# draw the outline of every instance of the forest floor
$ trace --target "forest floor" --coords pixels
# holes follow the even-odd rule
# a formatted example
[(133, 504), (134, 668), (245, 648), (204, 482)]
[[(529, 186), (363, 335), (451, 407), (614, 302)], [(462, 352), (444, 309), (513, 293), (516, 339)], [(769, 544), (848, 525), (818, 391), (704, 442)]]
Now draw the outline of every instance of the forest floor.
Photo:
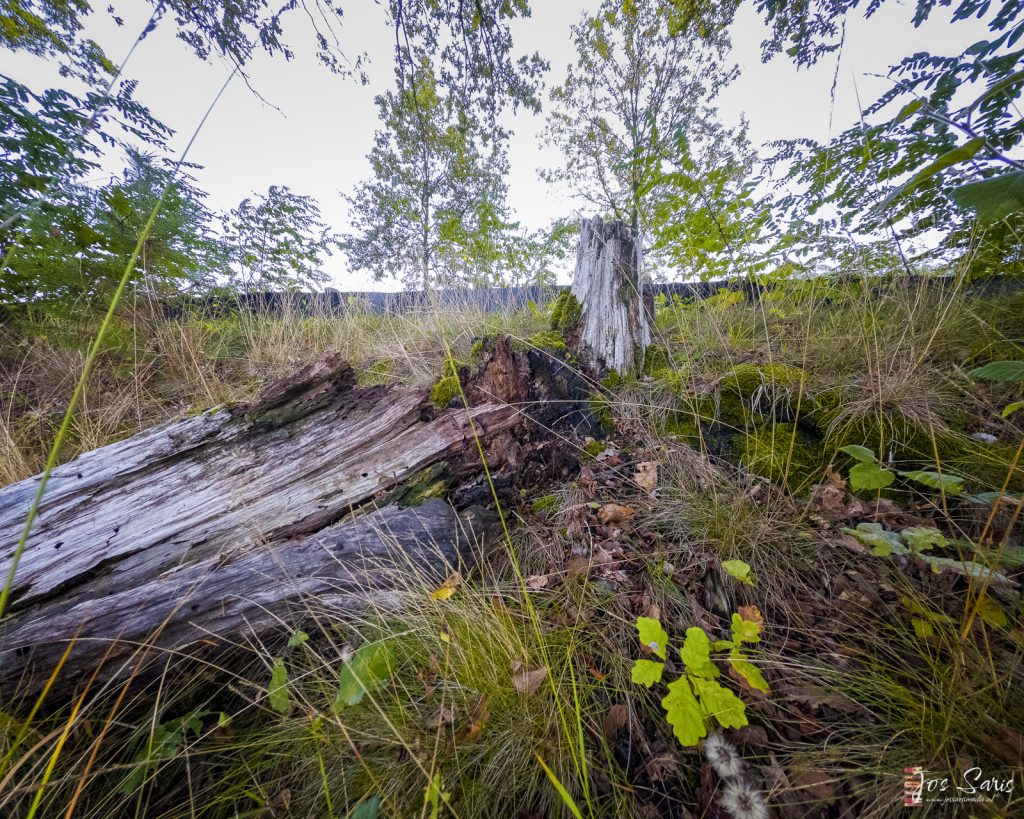
[[(753, 300), (729, 291), (698, 303), (659, 303), (653, 344), (636, 376), (606, 378), (592, 396), (594, 426), (572, 441), (579, 461), (565, 465), (566, 478), (504, 510), (506, 532), (442, 587), (410, 572), (391, 605), (357, 613), (320, 610), (310, 601), (310, 623), (225, 668), (169, 667), (156, 686), (78, 702), (0, 702), (0, 814), (7, 816), (458, 816), (790, 817), (1011, 816), (1024, 814), (1024, 674), (1023, 412), (1011, 412), (1023, 385), (990, 363), (1024, 360), (1024, 292), (971, 290), (955, 283), (912, 284), (900, 279), (782, 284)], [(498, 315), (451, 305), (418, 313), (157, 318), (141, 304), (122, 313), (75, 418), (61, 460), (175, 417), (249, 399), (261, 386), (334, 349), (350, 360), (364, 383), (431, 388), (439, 402), (460, 401), (443, 378), (457, 364), (471, 370), (478, 339), (504, 333), (572, 368), (551, 304)], [(79, 372), (93, 325), (79, 317), (52, 317), (0, 326), (0, 485), (40, 472)]]

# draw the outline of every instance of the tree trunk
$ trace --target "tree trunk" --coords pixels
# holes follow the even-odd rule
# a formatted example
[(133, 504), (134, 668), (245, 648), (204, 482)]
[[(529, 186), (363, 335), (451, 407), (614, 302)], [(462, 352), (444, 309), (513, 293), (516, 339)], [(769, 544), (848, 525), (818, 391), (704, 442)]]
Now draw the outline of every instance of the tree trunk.
[(643, 307), (641, 278), (642, 266), (642, 250), (640, 237), (621, 221), (604, 222), (599, 216), (582, 222), (579, 251), (571, 291), (583, 307), (578, 331), (579, 351), (585, 356), (589, 355), (598, 368), (625, 374), (642, 362), (645, 349), (650, 344), (650, 332), (646, 312)]
[[(431, 568), (440, 579), (463, 558), (471, 535), (480, 533), (480, 503), (491, 501), (473, 432), (480, 436), (491, 473), (500, 485), (512, 485), (526, 461), (516, 444), (544, 431), (518, 405), (531, 397), (522, 392), (495, 400), (488, 383), (499, 383), (513, 353), (500, 341), (466, 392), (481, 399), (473, 408), (436, 408), (423, 391), (357, 386), (353, 369), (331, 356), (272, 386), (250, 407), (216, 410), (159, 427), (84, 455), (54, 471), (14, 581), (8, 615), (0, 626), (0, 690), (36, 691), (71, 639), (75, 641), (61, 678), (95, 668), (103, 656), (112, 675), (138, 658), (140, 644), (149, 645), (148, 655), (186, 648), (197, 640), (237, 642), (243, 630), (260, 638), (298, 617), (311, 596), (348, 607), (381, 593), (411, 566)], [(0, 576), (5, 578), (39, 477), (0, 489)], [(409, 510), (402, 505), (447, 494), (460, 509), (473, 508), (474, 526), (440, 499)], [(555, 464), (566, 460), (534, 442), (529, 451)], [(527, 372), (529, 385), (544, 381)]]

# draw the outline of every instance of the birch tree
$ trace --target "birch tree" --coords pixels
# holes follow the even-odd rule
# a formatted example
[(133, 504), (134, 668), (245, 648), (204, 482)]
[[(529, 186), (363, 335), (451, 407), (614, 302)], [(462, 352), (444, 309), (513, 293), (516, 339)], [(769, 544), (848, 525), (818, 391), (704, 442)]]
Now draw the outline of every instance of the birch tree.
[(731, 131), (719, 123), (714, 101), (719, 91), (736, 77), (737, 69), (725, 62), (729, 41), (725, 28), (727, 15), (719, 15), (712, 6), (699, 15), (681, 13), (679, 4), (670, 0), (604, 0), (595, 15), (587, 14), (571, 29), (578, 59), (569, 67), (566, 80), (552, 91), (554, 110), (550, 113), (545, 134), (548, 143), (561, 148), (565, 164), (544, 174), (549, 181), (567, 183), (591, 209), (627, 221), (635, 231), (649, 228), (663, 163), (669, 159), (683, 134), (697, 164), (716, 146), (735, 145), (738, 151), (746, 146), (743, 131)]
[(400, 77), (398, 88), (376, 98), (383, 126), (377, 133), (369, 158), (372, 174), (349, 198), (354, 230), (343, 242), (351, 266), (370, 271), (377, 280), (394, 277), (410, 288), (492, 283), (494, 266), (501, 257), (501, 237), (509, 227), (505, 177), (508, 172), (505, 131), (495, 126), (486, 129), (458, 94), (446, 93), (436, 80), (431, 60), (421, 55), (416, 72)]

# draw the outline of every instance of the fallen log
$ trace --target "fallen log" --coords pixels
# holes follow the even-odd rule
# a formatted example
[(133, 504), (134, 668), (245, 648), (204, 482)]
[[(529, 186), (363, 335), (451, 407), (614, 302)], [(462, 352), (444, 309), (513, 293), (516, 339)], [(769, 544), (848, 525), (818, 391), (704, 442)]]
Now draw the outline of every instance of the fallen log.
[[(159, 427), (84, 455), (54, 471), (14, 581), (9, 610), (0, 627), (0, 691), (37, 691), (72, 638), (74, 643), (61, 675), (67, 678), (95, 667), (102, 657), (112, 674), (123, 670), (140, 645), (177, 652), (196, 641), (234, 640), (243, 629), (259, 638), (316, 597), (351, 605), (393, 585), (396, 573), (415, 566), (443, 575), (467, 556), (465, 546), (481, 533), (482, 513), (472, 515), (475, 526), (443, 500), (402, 509), (422, 496), (446, 496), (461, 510), (491, 501), (476, 437), (498, 486), (513, 486), (523, 465), (565, 468), (566, 458), (542, 444), (553, 407), (562, 418), (586, 391), (560, 375), (536, 373), (534, 367), (551, 370), (550, 360), (513, 353), (506, 340), (497, 340), (475, 374), (463, 374), (473, 406), (434, 407), (424, 390), (357, 386), (354, 370), (335, 356), (327, 358), (270, 387), (252, 406), (219, 409)], [(0, 576), (6, 576), (38, 477), (0, 489)]]
[(470, 546), (489, 529), (489, 519), (475, 510), (460, 517), (444, 500), (432, 499), (415, 508), (385, 507), (296, 540), (279, 540), (255, 546), (234, 555), (219, 555), (177, 567), (95, 598), (81, 589), (73, 600), (58, 599), (10, 622), (3, 636), (0, 686), (28, 697), (60, 660), (69, 640), (75, 642), (61, 670), (61, 685), (88, 677), (100, 666), (99, 680), (118, 679), (165, 658), (170, 650), (180, 659), (192, 648), (205, 657), (252, 639), (263, 642), (273, 632), (288, 633), (319, 613), (352, 611), (387, 593), (397, 573), (417, 572), (439, 581), (470, 557)]

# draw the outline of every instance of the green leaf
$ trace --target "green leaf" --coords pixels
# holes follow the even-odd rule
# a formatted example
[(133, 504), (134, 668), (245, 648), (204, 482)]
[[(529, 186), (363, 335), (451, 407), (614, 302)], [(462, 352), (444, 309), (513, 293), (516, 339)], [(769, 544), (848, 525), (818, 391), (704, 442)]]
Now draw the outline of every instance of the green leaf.
[(956, 493), (963, 489), (964, 479), (957, 476), (928, 471), (900, 471), (899, 475), (933, 489)]
[(895, 125), (904, 121), (914, 114), (924, 105), (925, 101), (923, 98), (919, 98), (910, 102), (902, 108), (893, 120), (891, 124)]
[(436, 773), (430, 780), (424, 790), (424, 806), (430, 806), (430, 812), (426, 815), (431, 819), (438, 819), (442, 802), (446, 804), (450, 801), (451, 793), (442, 790), (442, 778), (440, 773)]
[(724, 727), (733, 728), (741, 728), (749, 723), (745, 715), (745, 704), (731, 690), (712, 680), (698, 679), (692, 679), (699, 698), (701, 707), (705, 714), (714, 718)]
[(998, 222), (1018, 211), (1024, 209), (1024, 171), (1012, 171), (990, 178), (962, 185), (952, 190), (950, 196), (963, 208), (976, 210), (976, 219), (983, 224)]
[(379, 816), (381, 801), (380, 796), (374, 795), (359, 804), (352, 812), (348, 814), (348, 819), (375, 819)]
[(582, 814), (577, 804), (569, 792), (539, 754), (534, 755), (566, 807), (575, 819), (582, 819)]
[(744, 561), (738, 560), (727, 560), (722, 563), (723, 567), (729, 575), (741, 582), (751, 586), (756, 586), (750, 565)]
[(978, 609), (978, 615), (988, 624), (997, 628), (1004, 628), (1008, 626), (1009, 621), (1006, 613), (990, 596), (985, 595), (980, 602)]
[(908, 596), (904, 596), (900, 598), (903, 604), (910, 612), (931, 623), (937, 623), (952, 624), (953, 620), (947, 615), (941, 612), (930, 609), (914, 598)]
[(914, 616), (911, 620), (912, 626), (917, 636), (922, 639), (925, 639), (934, 635), (934, 628), (930, 622)]
[(929, 527), (907, 527), (900, 533), (912, 552), (919, 554), (934, 547), (946, 547), (949, 542), (945, 536), (935, 528)]
[(997, 491), (988, 491), (975, 494), (963, 496), (969, 501), (983, 505), (990, 505), (994, 502), (998, 501), (1002, 498), (1019, 501), (1022, 497), (1020, 493), (1005, 493)]
[(738, 646), (744, 643), (756, 643), (760, 642), (760, 627), (756, 622), (745, 620), (739, 613), (733, 613), (731, 621), (731, 626), (733, 641), (734, 645)]
[(862, 463), (855, 464), (849, 471), (849, 481), (853, 491), (882, 489), (891, 485), (895, 477), (894, 473), (874, 463)]
[(664, 663), (643, 659), (637, 659), (634, 663), (631, 672), (631, 681), (649, 688), (655, 683), (661, 680), (664, 667)]
[(1015, 587), (1017, 585), (1005, 575), (972, 561), (965, 561), (949, 558), (934, 557), (929, 555), (920, 555), (930, 566), (935, 574), (940, 574), (943, 568), (947, 568), (952, 572), (988, 583), (997, 584), (1003, 586)]
[(637, 618), (636, 623), (641, 644), (650, 649), (654, 654), (662, 659), (667, 657), (668, 636), (658, 620), (642, 616)]
[(750, 687), (763, 693), (768, 693), (770, 689), (768, 684), (759, 669), (747, 660), (738, 649), (732, 652), (729, 658), (729, 662), (733, 669), (744, 678)]
[(704, 712), (695, 697), (688, 678), (684, 675), (668, 685), (668, 694), (660, 701), (666, 713), (666, 718), (679, 742), (685, 746), (696, 746), (707, 734), (704, 718)]
[(982, 137), (977, 137), (947, 152), (919, 171), (907, 182), (888, 195), (882, 205), (887, 205), (900, 196), (911, 191), (927, 180), (944, 170), (954, 165), (970, 160), (985, 147), (986, 140)]
[(839, 451), (846, 453), (860, 462), (865, 463), (873, 463), (877, 460), (873, 449), (860, 445), (852, 444), (841, 447)]
[(1016, 546), (1005, 546), (1000, 550), (993, 550), (976, 547), (975, 552), (976, 556), (991, 565), (999, 565), (1003, 567), (1012, 569), (1024, 567), (1024, 547)]
[(1024, 360), (1012, 360), (1008, 361), (994, 361), (982, 367), (971, 370), (970, 375), (975, 378), (1000, 382), (1017, 382), (1024, 381)]
[(911, 553), (902, 543), (899, 533), (886, 531), (880, 523), (859, 523), (856, 529), (843, 528), (843, 532), (852, 536), (865, 545), (872, 547), (874, 556), (887, 557), (893, 554), (904, 555)]
[(282, 658), (277, 658), (272, 670), (271, 679), (267, 692), (269, 704), (277, 712), (284, 714), (290, 710), (290, 701), (287, 686), (288, 673)]
[[(1006, 91), (1016, 84), (1020, 82), (1024, 81), (1024, 68), (1006, 77), (995, 83), (970, 104), (962, 113), (967, 113), (976, 109), (985, 101)], [(1019, 90), (1012, 95), (1017, 97)]]
[(1002, 418), (1007, 418), (1011, 415), (1024, 408), (1024, 401), (1017, 401), (1006, 406), (1001, 413)]
[(699, 627), (691, 627), (687, 629), (683, 647), (680, 652), (681, 657), (689, 673), (695, 676), (713, 679), (719, 675), (719, 670), (710, 659), (710, 641), (703, 629)]
[(342, 666), (339, 676), (339, 682), (333, 709), (338, 710), (344, 707), (356, 705), (361, 702), (365, 694), (376, 690), (389, 680), (392, 675), (393, 660), (390, 648), (386, 641), (364, 644), (355, 652), (350, 660)]
[(305, 632), (301, 630), (298, 630), (290, 636), (287, 645), (289, 648), (293, 648), (303, 644), (309, 640), (309, 635)]

